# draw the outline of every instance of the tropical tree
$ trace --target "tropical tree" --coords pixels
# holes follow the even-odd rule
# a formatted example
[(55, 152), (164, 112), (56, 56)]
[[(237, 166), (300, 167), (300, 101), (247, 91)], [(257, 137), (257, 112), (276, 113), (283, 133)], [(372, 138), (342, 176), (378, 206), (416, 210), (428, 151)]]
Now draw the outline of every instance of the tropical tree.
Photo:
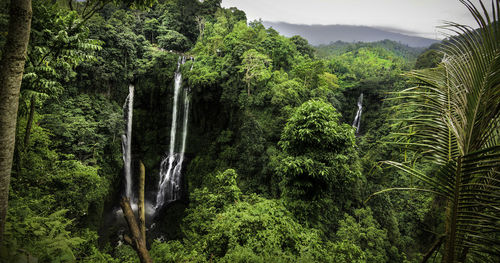
[(5, 221), (7, 213), (8, 197), (11, 170), (15, 143), (15, 133), (20, 89), (25, 62), (27, 46), (29, 41), (32, 13), (31, 0), (23, 0), (21, 1), (11, 1), (9, 13), (10, 14), (7, 39), (2, 51), (2, 56), (0, 60), (0, 146), (0, 243), (2, 243), (2, 236), (5, 225)]
[(23, 76), (23, 81), (21, 89), (21, 100), (29, 101), (29, 112), (27, 126), (25, 130), (24, 143), (24, 151), (29, 147), (29, 140), (35, 112), (36, 105), (50, 97), (54, 97), (62, 92), (63, 84), (68, 81), (76, 75), (74, 68), (83, 61), (94, 59), (93, 52), (101, 49), (100, 41), (88, 38), (88, 30), (85, 26), (79, 25), (81, 21), (75, 11), (69, 12), (58, 8), (57, 4), (52, 4), (42, 0), (33, 0), (33, 16), (36, 18), (32, 24), (30, 41), (27, 54), (27, 60)]
[(276, 176), (281, 180), (279, 184), (282, 197), (286, 202), (287, 206), (301, 223), (323, 230), (327, 235), (333, 234), (331, 230), (337, 228), (338, 221), (342, 218), (344, 213), (350, 211), (357, 202), (356, 198), (357, 186), (360, 176), (357, 166), (357, 156), (355, 150), (355, 138), (353, 130), (348, 124), (339, 124), (340, 115), (330, 103), (313, 99), (304, 103), (296, 109), (288, 120), (283, 130), (279, 144), (283, 151), (276, 168)]
[(408, 74), (416, 85), (397, 94), (396, 98), (403, 101), (402, 107), (408, 109), (404, 123), (410, 132), (402, 134), (406, 140), (403, 144), (414, 149), (421, 160), (433, 164), (437, 167), (436, 172), (432, 174), (425, 173), (410, 165), (391, 161), (386, 162), (423, 181), (428, 187), (420, 190), (431, 192), (444, 198), (446, 202), (445, 233), (436, 238), (436, 242), (424, 257), (425, 262), (444, 242), (443, 262), (464, 262), (468, 258), (476, 261), (496, 261), (500, 252), (500, 147), (499, 143), (500, 105), (500, 26), (498, 19), (500, 13), (499, 0), (492, 0), (493, 13), (489, 14), (481, 0), (479, 9), (468, 0), (460, 0), (469, 10), (479, 25), (478, 29), (450, 22), (445, 26), (455, 35), (441, 48), (445, 58), (437, 68), (413, 71)]
[(266, 55), (260, 53), (254, 49), (247, 50), (242, 56), (243, 61), (241, 66), (239, 67), (241, 72), (245, 74), (243, 78), (247, 85), (247, 93), (249, 97), (251, 94), (251, 86), (259, 82), (269, 79), (271, 75), (271, 72), (269, 68), (271, 61)]

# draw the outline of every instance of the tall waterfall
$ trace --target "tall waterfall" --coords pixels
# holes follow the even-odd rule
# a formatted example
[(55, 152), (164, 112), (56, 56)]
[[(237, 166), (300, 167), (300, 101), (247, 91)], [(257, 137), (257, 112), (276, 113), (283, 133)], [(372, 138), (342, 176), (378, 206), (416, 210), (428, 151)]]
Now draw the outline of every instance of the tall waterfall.
[(124, 165), (125, 185), (125, 196), (131, 199), (132, 191), (132, 181), (131, 158), (132, 131), (133, 108), (134, 96), (134, 86), (129, 84), (129, 94), (127, 97), (123, 107), (124, 114), (124, 118), (126, 118), (126, 129), (125, 134), (122, 135), (122, 148)]
[[(155, 209), (161, 208), (164, 205), (165, 201), (173, 201), (179, 198), (181, 179), (182, 166), (184, 161), (184, 156), (188, 127), (189, 107), (190, 101), (187, 87), (182, 89), (182, 75), (180, 71), (180, 66), (185, 63), (185, 56), (179, 59), (177, 71), (175, 73), (174, 96), (173, 101), (172, 118), (170, 134), (170, 142), (168, 156), (162, 160), (160, 170), (160, 178), (158, 184), (158, 192), (157, 192)], [(179, 138), (178, 132), (177, 121), (182, 118), (182, 130)], [(180, 101), (182, 101), (182, 105), (178, 105)], [(180, 143), (176, 143), (178, 139), (180, 139)], [(182, 110), (178, 110), (180, 106)], [(181, 100), (181, 95), (183, 99)]]
[(361, 120), (362, 108), (363, 97), (363, 93), (361, 93), (357, 103), (358, 109), (352, 126), (356, 129), (356, 134), (360, 133), (359, 132)]

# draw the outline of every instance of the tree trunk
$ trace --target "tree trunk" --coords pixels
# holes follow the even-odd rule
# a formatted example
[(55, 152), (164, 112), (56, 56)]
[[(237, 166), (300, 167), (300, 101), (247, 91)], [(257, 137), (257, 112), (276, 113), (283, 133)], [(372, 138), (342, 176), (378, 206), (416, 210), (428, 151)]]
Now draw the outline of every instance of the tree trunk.
[(0, 164), (0, 243), (2, 242), (8, 204), (8, 197), (11, 171), (15, 142), (15, 135), (20, 88), (24, 69), (27, 48), (29, 41), (32, 13), (31, 0), (11, 0), (10, 3), (8, 32), (0, 63)]
[(142, 238), (143, 236), (139, 228), (132, 209), (130, 205), (130, 201), (127, 197), (122, 197), (120, 204), (131, 233), (132, 237), (125, 236), (125, 241), (134, 248), (138, 255), (141, 263), (152, 263), (152, 259), (151, 259), (148, 251), (146, 245), (146, 240)]
[(152, 262), (147, 249), (146, 244), (145, 210), (144, 196), (145, 180), (145, 169), (144, 165), (141, 160), (140, 163), (139, 193), (138, 205), (139, 222), (136, 221), (134, 213), (130, 206), (130, 202), (128, 198), (123, 197), (120, 203), (122, 209), (126, 220), (128, 224), (132, 237), (125, 236), (125, 241), (134, 248), (139, 256), (141, 263), (148, 263)]
[(146, 242), (146, 237), (145, 216), (145, 209), (144, 198), (145, 178), (145, 169), (144, 165), (142, 161), (140, 161), (140, 170), (139, 191), (138, 209), (139, 215), (139, 223), (141, 234), (142, 239)]
[(36, 100), (34, 96), (32, 96), (30, 100), (30, 110), (26, 128), (25, 132), (24, 141), (24, 151), (28, 150), (30, 137), (32, 127), (33, 119), (34, 119), (35, 107)]
[(459, 200), (459, 196), (461, 184), (462, 157), (458, 156), (457, 165), (455, 178), (454, 197), (453, 201), (451, 201), (450, 206), (449, 213), (446, 224), (447, 226), (447, 231), (446, 250), (444, 255), (443, 262), (448, 262), (452, 263), (456, 261), (456, 240), (457, 220)]

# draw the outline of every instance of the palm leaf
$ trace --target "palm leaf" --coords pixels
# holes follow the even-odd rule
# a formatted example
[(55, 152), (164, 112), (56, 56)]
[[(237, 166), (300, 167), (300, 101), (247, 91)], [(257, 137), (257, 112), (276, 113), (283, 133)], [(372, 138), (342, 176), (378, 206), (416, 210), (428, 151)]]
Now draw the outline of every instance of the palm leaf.
[(452, 35), (441, 48), (445, 56), (439, 67), (411, 72), (407, 74), (416, 86), (396, 93), (395, 99), (401, 100), (402, 108), (406, 109), (405, 118), (400, 120), (404, 124), (402, 128), (413, 132), (399, 135), (408, 138), (396, 142), (414, 150), (423, 161), (429, 161), (440, 167), (434, 174), (427, 174), (397, 162), (385, 162), (425, 182), (429, 191), (445, 197), (447, 201), (446, 234), (443, 262), (464, 262), (467, 257), (473, 257), (474, 261), (489, 261), (500, 254), (500, 148), (499, 144), (500, 132), (500, 45), (499, 0), (492, 0), (491, 14), (480, 0), (478, 8), (468, 0), (460, 0), (470, 12), (478, 24), (478, 29), (450, 22), (445, 26)]

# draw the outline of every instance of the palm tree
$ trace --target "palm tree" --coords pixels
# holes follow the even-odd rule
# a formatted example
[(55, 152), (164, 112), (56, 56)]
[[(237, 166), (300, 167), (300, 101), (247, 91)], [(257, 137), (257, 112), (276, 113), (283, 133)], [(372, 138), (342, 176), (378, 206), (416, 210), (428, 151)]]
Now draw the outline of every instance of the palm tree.
[(440, 248), (442, 241), (445, 245), (443, 252), (443, 262), (464, 262), (467, 258), (477, 261), (491, 261), (500, 255), (500, 125), (500, 47), (499, 0), (492, 0), (491, 13), (481, 0), (478, 8), (468, 0), (460, 0), (468, 9), (480, 27), (476, 29), (450, 22), (445, 27), (458, 36), (453, 36), (442, 46), (443, 60), (437, 68), (413, 71), (408, 74), (416, 85), (397, 94), (396, 98), (401, 100), (410, 117), (403, 121), (411, 133), (402, 134), (410, 141), (404, 145), (413, 148), (422, 161), (431, 162), (438, 166), (438, 173), (426, 174), (406, 164), (390, 161), (386, 162), (422, 180), (427, 187), (424, 191), (431, 192), (443, 197), (446, 201), (445, 232), (432, 249), (431, 254)]

